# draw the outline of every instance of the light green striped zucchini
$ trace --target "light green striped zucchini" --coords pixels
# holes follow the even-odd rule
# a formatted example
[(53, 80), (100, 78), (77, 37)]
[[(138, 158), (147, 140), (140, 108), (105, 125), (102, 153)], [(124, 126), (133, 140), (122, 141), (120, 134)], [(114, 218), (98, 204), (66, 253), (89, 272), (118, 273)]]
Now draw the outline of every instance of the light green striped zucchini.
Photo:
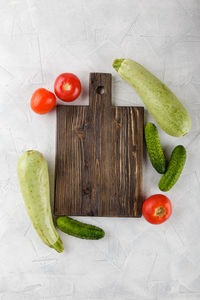
[(148, 110), (161, 128), (168, 134), (176, 137), (183, 136), (189, 132), (191, 125), (191, 121), (189, 113), (183, 105), (169, 88), (156, 77), (141, 65), (138, 63), (130, 59), (116, 59), (113, 64), (113, 66), (120, 76), (132, 86), (138, 94), (146, 106)]
[(55, 249), (58, 253), (64, 251), (62, 242), (54, 226), (52, 216), (50, 202), (50, 194), (49, 181), (48, 166), (46, 161), (42, 154), (37, 151), (31, 150), (22, 154), (18, 161), (17, 169), (19, 182), (21, 190), (28, 213), (33, 225), (43, 242), (50, 247)]

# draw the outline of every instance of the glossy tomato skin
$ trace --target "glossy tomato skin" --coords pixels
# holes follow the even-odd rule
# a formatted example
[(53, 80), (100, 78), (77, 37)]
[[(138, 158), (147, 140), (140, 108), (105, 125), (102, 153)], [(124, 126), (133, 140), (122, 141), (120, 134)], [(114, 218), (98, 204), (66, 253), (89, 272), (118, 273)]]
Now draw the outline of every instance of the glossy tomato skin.
[(161, 194), (156, 194), (151, 196), (144, 201), (142, 209), (143, 215), (147, 221), (151, 223), (152, 224), (160, 224), (164, 222), (171, 216), (172, 210), (172, 206), (170, 200), (165, 196)]
[(63, 101), (68, 102), (74, 101), (74, 100), (78, 98), (81, 92), (81, 83), (78, 77), (75, 75), (71, 73), (61, 73), (57, 78), (54, 85), (54, 90), (57, 97)]
[(56, 103), (56, 99), (55, 95), (51, 92), (43, 88), (38, 88), (33, 94), (31, 100), (31, 107), (33, 111), (39, 114), (45, 114), (49, 112), (55, 105)]

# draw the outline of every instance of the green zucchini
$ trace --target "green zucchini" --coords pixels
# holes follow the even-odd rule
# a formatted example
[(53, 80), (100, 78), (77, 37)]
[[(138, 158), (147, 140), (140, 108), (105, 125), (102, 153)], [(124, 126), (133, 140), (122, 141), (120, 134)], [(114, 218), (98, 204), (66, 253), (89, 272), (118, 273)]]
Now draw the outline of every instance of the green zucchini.
[(58, 228), (62, 231), (68, 234), (82, 239), (97, 240), (103, 238), (105, 234), (103, 230), (101, 228), (91, 225), (80, 222), (69, 217), (63, 216), (59, 217), (58, 217), (56, 221), (57, 225)]
[(42, 240), (45, 244), (59, 252), (63, 252), (63, 245), (54, 226), (52, 216), (50, 202), (49, 176), (48, 171), (48, 166), (46, 161), (42, 154), (37, 151), (31, 150), (22, 154), (18, 161), (17, 169), (20, 186), (23, 197), (26, 205), (27, 211), (34, 227)]
[(166, 173), (161, 177), (159, 184), (159, 188), (160, 190), (165, 192), (170, 190), (174, 185), (177, 181), (180, 176), (184, 166), (186, 159), (186, 150), (183, 145), (179, 145), (175, 147), (172, 153), (169, 163)]
[(129, 59), (116, 59), (113, 64), (113, 66), (121, 77), (129, 83), (133, 87), (140, 97), (146, 106), (148, 110), (151, 114), (158, 124), (167, 134), (178, 137), (187, 134), (190, 129), (191, 125), (191, 121), (190, 116), (186, 109), (169, 88), (151, 73), (147, 70), (141, 65), (134, 61)]
[(145, 127), (145, 139), (148, 152), (152, 165), (156, 170), (158, 173), (163, 174), (165, 173), (166, 169), (166, 161), (161, 144), (159, 139), (158, 132), (156, 126), (152, 123), (147, 123)]

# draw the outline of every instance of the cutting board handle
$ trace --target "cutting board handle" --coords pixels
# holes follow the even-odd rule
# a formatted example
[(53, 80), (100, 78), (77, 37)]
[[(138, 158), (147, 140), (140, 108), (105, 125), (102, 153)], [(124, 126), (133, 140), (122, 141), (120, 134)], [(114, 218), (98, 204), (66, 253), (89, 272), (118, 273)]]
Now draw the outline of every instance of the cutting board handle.
[(111, 100), (112, 98), (112, 75), (109, 73), (90, 73), (89, 88), (89, 103), (90, 107), (94, 110), (95, 108), (98, 109), (98, 107), (102, 107), (107, 108), (111, 106), (112, 106)]

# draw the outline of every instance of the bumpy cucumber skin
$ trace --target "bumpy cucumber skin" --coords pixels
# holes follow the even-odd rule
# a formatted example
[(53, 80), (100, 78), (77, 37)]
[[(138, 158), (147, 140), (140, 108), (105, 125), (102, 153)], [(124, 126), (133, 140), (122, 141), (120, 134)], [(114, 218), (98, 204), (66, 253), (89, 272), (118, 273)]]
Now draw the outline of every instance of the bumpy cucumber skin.
[(68, 234), (82, 239), (97, 240), (103, 238), (105, 234), (103, 230), (101, 228), (91, 225), (80, 222), (69, 217), (63, 216), (59, 217), (58, 217), (56, 221), (57, 225), (58, 228), (62, 231)]
[(129, 59), (116, 59), (113, 64), (113, 66), (122, 78), (128, 82), (135, 90), (141, 98), (148, 110), (161, 128), (168, 134), (172, 136), (178, 137), (183, 136), (189, 132), (191, 125), (191, 121), (190, 116), (186, 109), (169, 88), (168, 88), (157, 78), (151, 73), (147, 70), (141, 65), (134, 61)]
[(38, 234), (44, 243), (58, 252), (64, 251), (62, 242), (58, 235), (53, 222), (50, 203), (50, 196), (49, 181), (48, 166), (46, 161), (42, 154), (37, 151), (31, 150), (22, 154), (18, 161), (17, 170), (20, 187), (29, 216)]
[(147, 123), (145, 127), (145, 139), (148, 152), (152, 165), (158, 173), (163, 174), (165, 173), (166, 169), (166, 161), (161, 144), (159, 139), (158, 132), (156, 126), (152, 123)]
[(179, 146), (175, 147), (172, 153), (170, 160), (169, 165), (166, 172), (161, 178), (159, 184), (159, 189), (164, 192), (169, 191), (175, 184), (180, 176), (184, 166), (186, 159), (186, 149), (181, 145), (177, 145)]

